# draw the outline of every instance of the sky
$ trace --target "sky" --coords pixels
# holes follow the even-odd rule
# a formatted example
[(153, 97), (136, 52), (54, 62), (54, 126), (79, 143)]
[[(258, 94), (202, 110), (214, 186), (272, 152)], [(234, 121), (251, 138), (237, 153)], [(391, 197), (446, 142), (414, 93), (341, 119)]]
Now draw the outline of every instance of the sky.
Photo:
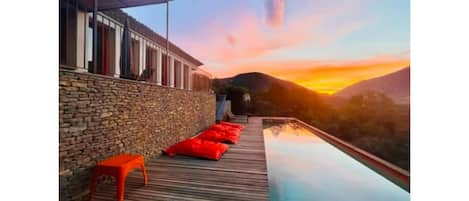
[[(175, 0), (170, 2), (169, 23), (169, 39), (184, 50), (204, 63), (202, 67), (216, 78), (230, 77), (241, 73), (252, 72), (261, 72), (296, 83), (319, 92), (332, 94), (345, 87), (360, 81), (394, 72), (410, 65), (410, 0), (222, 0)], [(128, 8), (123, 10), (164, 37), (166, 34), (166, 4)]]

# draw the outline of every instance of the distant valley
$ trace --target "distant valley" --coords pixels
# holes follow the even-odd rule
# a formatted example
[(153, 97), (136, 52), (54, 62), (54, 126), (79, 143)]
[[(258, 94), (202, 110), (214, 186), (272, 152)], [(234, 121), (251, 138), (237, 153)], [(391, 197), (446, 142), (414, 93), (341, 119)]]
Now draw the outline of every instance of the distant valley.
[[(272, 76), (257, 72), (240, 74), (230, 78), (218, 79), (213, 80), (213, 89), (218, 94), (226, 94), (231, 103), (233, 114), (246, 114), (266, 116), (286, 116), (295, 117), (336, 136), (403, 168), (409, 170), (410, 166), (410, 84), (410, 68), (408, 67), (393, 73), (372, 79), (362, 81), (347, 87), (332, 95), (318, 93), (289, 81), (279, 79)], [(243, 94), (249, 94), (251, 102), (247, 103), (243, 101)]]

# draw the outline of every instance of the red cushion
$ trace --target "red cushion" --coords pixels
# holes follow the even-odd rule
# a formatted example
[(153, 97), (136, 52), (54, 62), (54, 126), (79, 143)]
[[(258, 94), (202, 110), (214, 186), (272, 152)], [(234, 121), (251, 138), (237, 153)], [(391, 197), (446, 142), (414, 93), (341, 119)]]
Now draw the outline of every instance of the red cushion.
[(234, 135), (239, 136), (241, 131), (239, 129), (223, 125), (219, 124), (215, 124), (208, 128), (207, 130), (210, 130), (220, 132), (226, 135)]
[(244, 130), (245, 126), (243, 125), (229, 122), (225, 122), (223, 121), (221, 122), (220, 123), (220, 124), (231, 127), (236, 128), (242, 130)]
[(216, 130), (212, 129), (208, 129), (200, 134), (195, 138), (217, 142), (221, 142), (235, 144), (239, 141), (239, 134), (235, 132), (223, 131)]
[(228, 147), (227, 145), (221, 143), (204, 140), (197, 138), (191, 138), (193, 139), (188, 139), (178, 143), (165, 149), (165, 153), (172, 157), (178, 154), (209, 159), (215, 160), (219, 160), (223, 154), (223, 153), (227, 151)]
[(208, 130), (213, 130), (222, 132), (235, 134), (239, 135), (241, 130), (239, 128), (235, 128), (230, 126), (219, 124), (215, 124), (208, 128)]

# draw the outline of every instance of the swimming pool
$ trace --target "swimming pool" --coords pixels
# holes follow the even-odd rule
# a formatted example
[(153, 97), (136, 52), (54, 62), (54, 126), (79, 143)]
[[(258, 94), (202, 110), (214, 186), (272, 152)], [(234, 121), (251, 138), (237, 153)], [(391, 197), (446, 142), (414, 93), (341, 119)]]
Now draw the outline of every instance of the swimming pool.
[(307, 128), (297, 121), (285, 121), (281, 123), (268, 123), (264, 122), (264, 134), (266, 153), (269, 184), (269, 192), (271, 200), (295, 200), (336, 201), (342, 200), (351, 201), (401, 201), (410, 200), (410, 194), (408, 192), (350, 156), (319, 137), (317, 133)]

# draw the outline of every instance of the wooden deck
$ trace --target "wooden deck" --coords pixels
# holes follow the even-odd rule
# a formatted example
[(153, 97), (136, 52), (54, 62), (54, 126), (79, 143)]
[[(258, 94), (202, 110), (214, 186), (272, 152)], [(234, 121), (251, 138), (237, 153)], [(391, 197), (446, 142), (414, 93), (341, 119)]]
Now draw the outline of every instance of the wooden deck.
[[(129, 174), (126, 181), (125, 200), (239, 200), (269, 200), (268, 187), (268, 182), (265, 153), (264, 142), (262, 131), (262, 122), (261, 118), (250, 117), (245, 130), (241, 133), (240, 142), (236, 145), (230, 145), (230, 149), (226, 152), (220, 161), (212, 161), (182, 156), (177, 156), (174, 158), (163, 156), (148, 161), (146, 166), (149, 179), (149, 183), (144, 186), (141, 172), (137, 170)], [(105, 184), (100, 184), (94, 197), (93, 200), (116, 200), (116, 195), (115, 185)]]

